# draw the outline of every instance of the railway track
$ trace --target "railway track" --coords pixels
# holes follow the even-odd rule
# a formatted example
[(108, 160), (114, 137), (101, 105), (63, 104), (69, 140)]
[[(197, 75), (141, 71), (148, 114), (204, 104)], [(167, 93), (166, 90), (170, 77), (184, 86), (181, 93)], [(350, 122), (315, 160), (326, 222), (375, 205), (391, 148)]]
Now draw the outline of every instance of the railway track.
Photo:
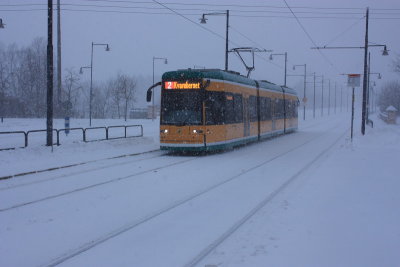
[[(142, 153), (128, 154), (110, 158), (86, 162), (72, 165), (64, 166), (60, 168), (53, 168), (41, 171), (30, 172), (23, 175), (35, 175), (44, 172), (49, 172), (64, 169), (64, 168), (77, 167), (84, 165), (87, 165), (92, 163), (96, 163), (104, 161), (107, 161), (107, 165), (104, 165), (83, 170), (79, 170), (68, 173), (65, 173), (47, 178), (30, 181), (24, 183), (20, 183), (15, 185), (11, 185), (0, 188), (0, 191), (3, 191), (17, 188), (31, 185), (38, 184), (63, 178), (68, 177), (79, 174), (92, 172), (112, 167), (125, 165), (140, 161), (151, 159), (158, 157), (166, 156), (166, 153), (162, 153), (161, 150), (154, 150), (145, 152)], [(157, 155), (146, 158), (142, 158), (130, 160), (125, 162), (113, 163), (108, 163), (108, 161), (122, 158), (132, 157), (136, 157), (142, 155), (149, 154), (153, 153)]]
[(209, 255), (213, 251), (221, 244), (232, 235), (251, 218), (258, 212), (268, 204), (278, 195), (294, 182), (297, 178), (309, 169), (319, 159), (325, 155), (329, 153), (334, 146), (339, 142), (348, 131), (346, 130), (343, 134), (338, 137), (329, 147), (322, 151), (307, 164), (293, 175), (280, 186), (260, 202), (251, 210), (244, 216), (237, 221), (226, 231), (207, 246), (198, 254), (191, 259), (188, 263), (183, 266), (187, 267), (195, 267)]
[[(111, 239), (121, 235), (153, 219), (185, 204), (212, 191), (225, 185), (252, 171), (265, 166), (307, 145), (337, 127), (333, 127), (327, 131), (322, 133), (316, 138), (310, 138), (300, 144), (247, 169), (241, 170), (241, 172), (231, 176), (218, 183), (214, 184), (187, 197), (179, 200), (151, 213), (139, 219), (132, 221), (117, 229), (90, 241), (73, 250), (71, 250), (47, 263), (43, 266), (55, 266), (67, 261), (103, 243)], [(303, 168), (290, 178), (271, 194), (268, 196), (246, 215), (228, 230), (205, 248), (196, 256), (192, 260), (188, 262), (186, 266), (194, 266), (211, 252), (216, 247), (232, 234), (252, 216), (291, 183), (301, 174), (309, 168), (319, 157), (323, 155), (341, 139), (343, 135), (340, 135), (330, 147), (322, 152)]]
[[(180, 164), (183, 164), (187, 162), (192, 161), (196, 159), (196, 156), (191, 158), (184, 158), (186, 159), (175, 161), (177, 162), (170, 163), (143, 171), (137, 172), (133, 174), (126, 175), (114, 178), (104, 181), (77, 188), (73, 190), (67, 191), (57, 194), (55, 194), (40, 198), (30, 201), (21, 203), (14, 205), (8, 207), (0, 208), (0, 212), (4, 212), (25, 206), (39, 203), (44, 201), (53, 199), (80, 192), (86, 190), (92, 189), (101, 186), (109, 184), (118, 182), (129, 179), (148, 173), (152, 173), (152, 172), (161, 170), (167, 168), (174, 167)], [(126, 162), (123, 164), (128, 164), (132, 162)], [(95, 170), (101, 169), (100, 167)]]
[(160, 151), (158, 148), (157, 150), (153, 150), (137, 153), (125, 154), (107, 158), (103, 159), (94, 160), (66, 165), (60, 166), (44, 169), (18, 173), (17, 174), (2, 176), (1, 175), (0, 180), (5, 180), (18, 177), (36, 174), (64, 169), (74, 167), (85, 165), (98, 162), (109, 160), (135, 156), (151, 153), (158, 151)]

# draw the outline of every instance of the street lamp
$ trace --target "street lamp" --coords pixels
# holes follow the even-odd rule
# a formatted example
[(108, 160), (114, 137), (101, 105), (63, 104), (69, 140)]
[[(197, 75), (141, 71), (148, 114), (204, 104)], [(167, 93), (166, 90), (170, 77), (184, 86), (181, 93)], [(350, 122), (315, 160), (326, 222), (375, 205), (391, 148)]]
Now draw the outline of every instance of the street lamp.
[(200, 23), (202, 24), (206, 24), (207, 18), (206, 20), (205, 16), (212, 15), (226, 15), (226, 31), (225, 56), (225, 71), (229, 70), (228, 69), (228, 54), (229, 48), (228, 50), (229, 34), (229, 10), (226, 10), (226, 12), (222, 12), (204, 13), (202, 14), (202, 18), (200, 19)]
[[(167, 58), (159, 57), (154, 57), (153, 55), (153, 62), (152, 67), (153, 65), (152, 71), (153, 69), (152, 73), (152, 77), (153, 83), (154, 85), (154, 74), (155, 64), (155, 60), (163, 60), (164, 62), (164, 64), (168, 64), (168, 60)], [(155, 114), (155, 110), (154, 105), (155, 105), (154, 100), (155, 102), (154, 97), (155, 99), (154, 91), (156, 90), (152, 90), (152, 95), (153, 93), (152, 100), (152, 120), (154, 121)]]
[(318, 74), (317, 76), (315, 71), (313, 74), (313, 118), (315, 119), (316, 98), (316, 78), (319, 77), (317, 78), (321, 77), (322, 79), (322, 85), (323, 83), (323, 75), (318, 76)]
[(2, 19), (0, 17), (0, 28), (4, 28), (5, 24), (4, 24)]
[(295, 65), (293, 66), (293, 70), (297, 69), (296, 68), (296, 66), (299, 66), (304, 67), (304, 84), (303, 101), (304, 109), (303, 120), (305, 120), (306, 116), (305, 117), (306, 109), (306, 103), (307, 99), (306, 98), (306, 64), (301, 64), (299, 65)]
[(91, 72), (90, 85), (90, 93), (89, 97), (90, 101), (89, 106), (89, 123), (91, 127), (92, 111), (92, 99), (93, 81), (93, 47), (96, 46), (105, 46), (105, 51), (110, 51), (110, 49), (109, 44), (104, 44), (91, 42), (91, 63), (90, 67), (81, 67), (80, 70), (81, 75), (83, 73), (82, 69), (85, 68), (90, 68)]
[(387, 56), (388, 54), (387, 46), (382, 44), (369, 44), (368, 37), (369, 29), (368, 31), (369, 25), (369, 7), (368, 9), (367, 7), (365, 19), (366, 17), (365, 40), (364, 46), (360, 47), (325, 47), (327, 46), (321, 47), (312, 47), (312, 49), (364, 49), (364, 69), (363, 74), (364, 72), (363, 81), (363, 91), (362, 114), (362, 119), (361, 132), (363, 136), (365, 133), (365, 127), (367, 116), (367, 90), (368, 84), (367, 79), (368, 65), (367, 60), (368, 62), (368, 48), (371, 47), (383, 47), (382, 54), (383, 56)]
[(269, 58), (271, 60), (273, 60), (273, 55), (280, 55), (285, 56), (285, 65), (284, 80), (284, 85), (286, 88), (287, 72), (287, 52), (279, 54), (271, 54)]
[(91, 66), (82, 66), (84, 67), (80, 67), (79, 75), (80, 73), (82, 76), (83, 72), (83, 69), (88, 68), (86, 69), (91, 69)]

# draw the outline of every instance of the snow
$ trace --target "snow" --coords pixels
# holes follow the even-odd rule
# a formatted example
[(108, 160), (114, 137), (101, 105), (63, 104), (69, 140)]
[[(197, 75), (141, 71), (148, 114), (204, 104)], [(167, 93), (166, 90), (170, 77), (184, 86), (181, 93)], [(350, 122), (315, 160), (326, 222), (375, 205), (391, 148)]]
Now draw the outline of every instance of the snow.
[[(85, 143), (76, 141), (51, 148), (35, 144), (26, 148), (0, 152), (0, 177), (29, 171), (90, 161), (86, 164), (54, 171), (16, 177), (0, 181), (0, 266), (48, 266), (54, 264), (65, 266), (192, 266), (207, 266), (395, 266), (399, 263), (400, 231), (398, 227), (400, 219), (400, 200), (397, 164), (400, 151), (400, 126), (386, 124), (373, 116), (374, 128), (368, 127), (366, 136), (360, 136), (356, 127), (353, 143), (349, 139), (350, 113), (344, 113), (315, 119), (300, 120), (299, 132), (224, 152), (207, 155), (170, 155), (157, 151), (139, 155), (108, 159), (120, 155), (156, 150), (159, 146), (157, 120), (129, 120), (126, 124), (144, 124), (144, 137)], [(44, 121), (8, 119), (1, 126), (1, 130), (31, 129)], [(95, 126), (125, 124), (124, 121), (96, 121)], [(85, 125), (88, 121), (72, 120), (77, 125)], [(197, 261), (199, 253), (207, 256)], [(259, 205), (259, 210), (252, 212)]]

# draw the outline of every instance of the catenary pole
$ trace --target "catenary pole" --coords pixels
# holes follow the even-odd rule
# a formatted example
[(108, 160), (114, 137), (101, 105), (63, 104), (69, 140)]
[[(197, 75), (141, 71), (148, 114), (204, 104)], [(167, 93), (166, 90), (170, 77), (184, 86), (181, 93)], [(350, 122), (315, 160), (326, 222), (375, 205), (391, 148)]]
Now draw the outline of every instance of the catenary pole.
[(48, 0), (48, 33), (47, 56), (47, 120), (46, 124), (47, 128), (47, 132), (46, 145), (51, 147), (53, 143), (53, 41), (52, 43), (53, 34), (52, 36), (53, 30), (52, 24), (53, 22), (53, 0)]
[(365, 133), (365, 129), (366, 111), (366, 107), (367, 87), (367, 68), (368, 44), (368, 28), (369, 12), (369, 8), (367, 8), (366, 13), (366, 28), (365, 37), (364, 56), (364, 67), (363, 86), (363, 91), (362, 110), (362, 119), (361, 132), (363, 136)]

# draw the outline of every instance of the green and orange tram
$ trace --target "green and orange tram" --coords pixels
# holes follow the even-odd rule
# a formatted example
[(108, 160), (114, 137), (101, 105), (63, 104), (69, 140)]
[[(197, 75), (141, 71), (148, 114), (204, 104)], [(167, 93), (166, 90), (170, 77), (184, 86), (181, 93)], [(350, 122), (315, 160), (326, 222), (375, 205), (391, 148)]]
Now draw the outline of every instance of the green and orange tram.
[(298, 127), (298, 98), (295, 90), (285, 87), (276, 85), (267, 81), (259, 81), (251, 79), (234, 72), (215, 69), (186, 69), (163, 73), (162, 81), (149, 88), (147, 92), (147, 101), (151, 101), (152, 91), (154, 87), (161, 85), (160, 136), (160, 146), (162, 150), (183, 151), (203, 151), (222, 150), (266, 138), (295, 131)]

